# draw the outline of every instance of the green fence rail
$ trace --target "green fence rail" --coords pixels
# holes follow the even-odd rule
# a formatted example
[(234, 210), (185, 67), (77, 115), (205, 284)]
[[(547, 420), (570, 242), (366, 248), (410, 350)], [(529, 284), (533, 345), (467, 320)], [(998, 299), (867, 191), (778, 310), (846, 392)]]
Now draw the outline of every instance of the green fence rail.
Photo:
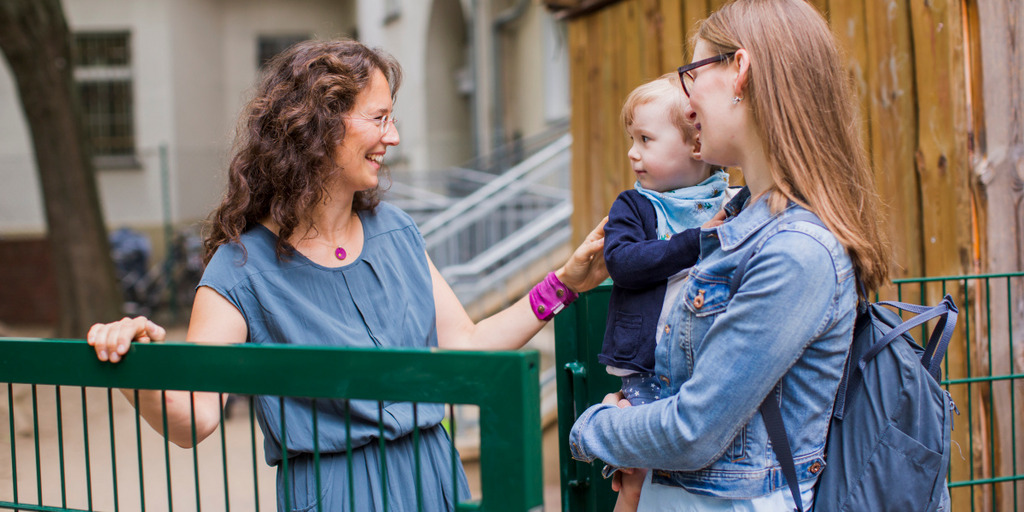
[[(275, 510), (274, 472), (260, 459), (261, 448), (251, 406), (247, 423), (223, 420), (219, 432), (190, 450), (171, 446), (142, 422), (115, 388), (199, 391), (250, 395), (434, 403), (477, 405), (479, 412), (479, 496), (458, 505), (458, 510), (523, 511), (542, 508), (542, 470), (538, 353), (529, 351), (487, 353), (417, 350), (379, 350), (306, 347), (224, 346), (171, 343), (134, 344), (123, 361), (115, 365), (98, 361), (85, 341), (0, 338), (0, 382), (6, 383), (7, 428), (0, 428), (0, 444), (9, 444), (10, 450), (0, 450), (0, 483), (0, 508), (39, 511), (92, 510), (231, 510)], [(454, 438), (455, 423), (445, 423)], [(159, 439), (156, 451), (151, 438)]]
[[(952, 456), (948, 479), (954, 510), (990, 511), (1021, 510), (1024, 505), (1024, 439), (1017, 440), (1024, 423), (1024, 366), (1024, 272), (895, 280), (881, 298), (928, 304), (937, 304), (946, 293), (952, 294), (960, 310), (957, 332), (952, 340), (946, 357), (943, 384), (951, 393), (961, 412), (954, 420)], [(563, 511), (584, 512), (612, 510), (615, 500), (610, 484), (601, 477), (602, 460), (586, 463), (571, 459), (568, 445), (569, 431), (575, 419), (588, 407), (620, 387), (620, 379), (608, 374), (597, 359), (603, 340), (611, 285), (607, 282), (584, 295), (556, 317), (555, 325), (558, 402), (559, 441), (562, 505)], [(920, 341), (922, 333), (914, 335)]]

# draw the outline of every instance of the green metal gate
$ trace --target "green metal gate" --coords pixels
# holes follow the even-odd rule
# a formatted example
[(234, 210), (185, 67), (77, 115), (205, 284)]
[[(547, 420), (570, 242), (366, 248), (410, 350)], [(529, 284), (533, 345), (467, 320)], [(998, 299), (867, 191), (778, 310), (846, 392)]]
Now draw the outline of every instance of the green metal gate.
[[(85, 341), (0, 338), (0, 381), (6, 383), (7, 428), (0, 428), (0, 442), (10, 447), (0, 452), (0, 481), (9, 479), (12, 484), (0, 486), (0, 509), (47, 511), (82, 510), (275, 510), (273, 473), (262, 460), (253, 416), (229, 429), (223, 417), (218, 442), (216, 433), (196, 447), (186, 450), (173, 446), (142, 423), (128, 404), (112, 388), (198, 391), (329, 400), (341, 399), (450, 404), (472, 404), (479, 407), (480, 496), (458, 505), (458, 510), (526, 512), (542, 505), (541, 439), (538, 353), (531, 351), (487, 353), (432, 350), (379, 350), (305, 347), (221, 346), (174, 343), (134, 344), (123, 361), (115, 365), (98, 361)], [(114, 420), (127, 412), (135, 418), (127, 423)], [(453, 448), (451, 479), (455, 479), (456, 453)], [(163, 447), (154, 451), (150, 438), (158, 438)], [(458, 425), (445, 422), (453, 439)], [(191, 478), (171, 478), (182, 473), (181, 466)], [(316, 433), (317, 421), (314, 413), (311, 427)]]
[[(883, 298), (934, 305), (947, 293), (952, 294), (960, 310), (958, 328), (946, 357), (943, 384), (953, 396), (961, 412), (955, 419), (950, 473), (948, 478), (954, 510), (1022, 510), (1024, 498), (1024, 439), (1019, 444), (1017, 433), (1024, 425), (1024, 418), (1018, 404), (1024, 405), (1024, 345), (1019, 341), (1024, 334), (1024, 273), (1012, 273), (898, 280)], [(616, 499), (609, 482), (602, 479), (600, 471), (604, 464), (600, 459), (589, 464), (571, 459), (567, 436), (575, 419), (588, 407), (619, 388), (621, 380), (608, 374), (596, 358), (602, 344), (611, 285), (610, 281), (585, 294), (556, 318), (556, 366), (561, 370), (558, 375), (558, 407), (562, 505), (564, 511), (583, 512), (612, 510)]]

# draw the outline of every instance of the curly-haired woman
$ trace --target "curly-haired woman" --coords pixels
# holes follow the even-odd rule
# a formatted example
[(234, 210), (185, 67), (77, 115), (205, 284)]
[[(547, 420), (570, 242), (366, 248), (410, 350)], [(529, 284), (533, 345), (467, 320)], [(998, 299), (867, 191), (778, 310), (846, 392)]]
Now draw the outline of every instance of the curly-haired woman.
[[(212, 229), (205, 241), (207, 267), (196, 293), (187, 340), (261, 344), (296, 343), (354, 347), (428, 347), (514, 350), (526, 343), (563, 304), (605, 279), (602, 230), (597, 227), (566, 263), (513, 306), (475, 324), (426, 254), (423, 239), (411, 218), (396, 207), (380, 201), (382, 161), (388, 148), (400, 143), (392, 106), (402, 76), (398, 63), (386, 53), (349, 40), (302, 42), (272, 60), (240, 122), (226, 196), (211, 216)], [(287, 455), (287, 475), (278, 469), (278, 505), (281, 510), (344, 510), (353, 502), (359, 510), (378, 510), (386, 500), (391, 510), (450, 510), (469, 494), (464, 475), (452, 483), (451, 442), (441, 425), (443, 405), (420, 404), (414, 416), (411, 403), (394, 403), (385, 408), (386, 459), (380, 457), (377, 402), (319, 402), (316, 407), (320, 436), (315, 444), (311, 431), (312, 405), (308, 400), (259, 397), (255, 400), (269, 464), (277, 465)], [(163, 431), (162, 408), (167, 407), (167, 438), (183, 447), (192, 444), (192, 405), (187, 392), (167, 392), (164, 404), (159, 391), (139, 391), (139, 411), (156, 430)], [(92, 326), (87, 336), (100, 360), (119, 362), (132, 340), (163, 339), (164, 329), (141, 317)], [(195, 438), (202, 440), (217, 428), (222, 404), (216, 394), (195, 394)], [(345, 416), (350, 415), (351, 451), (347, 451)], [(414, 417), (420, 430), (417, 458), (413, 439)], [(322, 479), (320, 496), (313, 484), (318, 469)], [(319, 448), (320, 468), (314, 467), (314, 444)], [(289, 426), (282, 440), (281, 413)]]

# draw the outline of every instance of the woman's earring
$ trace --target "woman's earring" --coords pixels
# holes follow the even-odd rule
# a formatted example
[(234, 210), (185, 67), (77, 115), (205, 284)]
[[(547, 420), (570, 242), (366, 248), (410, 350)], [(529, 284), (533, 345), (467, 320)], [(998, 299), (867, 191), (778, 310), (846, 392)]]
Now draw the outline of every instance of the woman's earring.
[(741, 102), (743, 98), (742, 98), (738, 96), (734, 96), (734, 97), (732, 100), (732, 104), (735, 105)]

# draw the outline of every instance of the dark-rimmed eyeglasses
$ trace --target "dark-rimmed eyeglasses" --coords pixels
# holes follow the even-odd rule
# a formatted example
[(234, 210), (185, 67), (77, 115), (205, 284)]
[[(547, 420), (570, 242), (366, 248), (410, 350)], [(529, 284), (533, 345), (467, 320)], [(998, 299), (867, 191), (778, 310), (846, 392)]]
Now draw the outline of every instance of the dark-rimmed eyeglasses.
[(697, 68), (732, 58), (736, 52), (729, 52), (694, 62), (679, 67), (678, 70), (679, 77), (685, 94), (688, 98), (690, 95), (689, 89), (692, 88), (695, 78), (691, 72)]

